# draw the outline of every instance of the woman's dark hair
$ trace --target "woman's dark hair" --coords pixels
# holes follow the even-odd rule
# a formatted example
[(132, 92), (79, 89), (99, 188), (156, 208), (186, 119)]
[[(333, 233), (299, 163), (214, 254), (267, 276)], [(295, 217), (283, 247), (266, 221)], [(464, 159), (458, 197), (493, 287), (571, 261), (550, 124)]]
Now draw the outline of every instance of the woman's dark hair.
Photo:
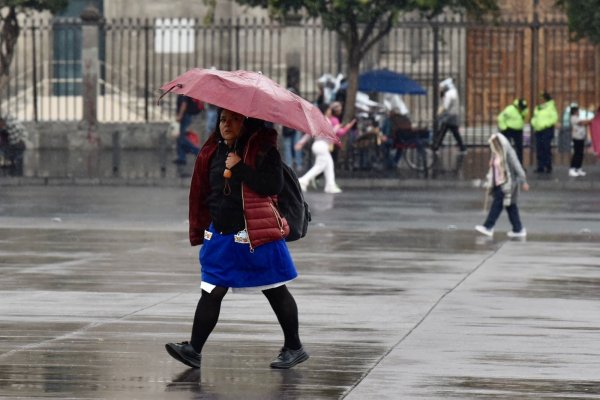
[[(257, 118), (246, 117), (243, 124), (242, 129), (243, 131), (240, 137), (252, 132), (256, 131), (265, 126), (265, 121)], [(222, 113), (224, 109), (222, 108), (218, 108), (217, 111), (216, 125), (212, 135), (216, 135), (219, 138), (221, 138), (220, 125), (220, 118)]]
[(570, 115), (574, 115), (579, 113), (579, 107), (575, 106), (574, 106), (570, 108)]

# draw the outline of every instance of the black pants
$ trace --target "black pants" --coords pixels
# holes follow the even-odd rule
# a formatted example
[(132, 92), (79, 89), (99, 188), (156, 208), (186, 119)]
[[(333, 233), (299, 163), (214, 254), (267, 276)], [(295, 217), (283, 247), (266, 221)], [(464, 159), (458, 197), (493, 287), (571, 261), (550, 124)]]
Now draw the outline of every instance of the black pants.
[(434, 138), (434, 142), (432, 148), (435, 151), (437, 151), (443, 142), (445, 136), (448, 130), (451, 131), (461, 151), (467, 150), (464, 144), (457, 125), (451, 124), (442, 123), (437, 133)]
[(501, 213), (503, 208), (505, 208), (507, 212), (510, 223), (511, 223), (513, 232), (519, 232), (523, 229), (517, 204), (513, 203), (505, 207), (503, 204), (504, 194), (499, 186), (493, 188), (492, 196), (493, 194), (493, 201), (484, 225), (488, 229), (492, 229), (496, 223)]
[(552, 149), (551, 145), (554, 135), (554, 127), (550, 127), (535, 133), (536, 145), (537, 167), (537, 172), (552, 172)]
[(581, 169), (584, 155), (584, 151), (585, 139), (573, 139), (573, 153), (571, 161), (571, 168), (577, 169)]
[(502, 132), (506, 138), (510, 141), (514, 148), (520, 163), (523, 165), (523, 130), (519, 130), (508, 128)]

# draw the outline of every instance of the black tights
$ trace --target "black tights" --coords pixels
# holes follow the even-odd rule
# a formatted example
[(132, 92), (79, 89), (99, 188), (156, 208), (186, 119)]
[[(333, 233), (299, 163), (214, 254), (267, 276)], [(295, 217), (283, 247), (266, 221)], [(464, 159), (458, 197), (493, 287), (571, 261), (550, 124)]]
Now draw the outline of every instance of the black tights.
[[(291, 349), (296, 350), (302, 347), (299, 337), (298, 311), (296, 303), (293, 297), (284, 284), (276, 288), (264, 290), (263, 293), (267, 298), (282, 328), (285, 339), (284, 346)], [(192, 331), (191, 344), (198, 353), (201, 353), (205, 342), (216, 325), (220, 313), (221, 303), (229, 288), (220, 287), (216, 287), (209, 293), (203, 290), (196, 309)]]

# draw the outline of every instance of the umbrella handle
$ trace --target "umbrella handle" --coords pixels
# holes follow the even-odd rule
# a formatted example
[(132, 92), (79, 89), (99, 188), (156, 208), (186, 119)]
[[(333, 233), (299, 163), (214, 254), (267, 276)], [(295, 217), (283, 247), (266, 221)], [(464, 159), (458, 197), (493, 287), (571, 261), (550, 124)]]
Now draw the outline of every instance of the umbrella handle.
[(160, 106), (160, 102), (163, 97), (174, 89), (177, 88), (181, 88), (184, 86), (180, 83), (177, 83), (165, 92), (159, 97), (157, 101), (157, 105)]

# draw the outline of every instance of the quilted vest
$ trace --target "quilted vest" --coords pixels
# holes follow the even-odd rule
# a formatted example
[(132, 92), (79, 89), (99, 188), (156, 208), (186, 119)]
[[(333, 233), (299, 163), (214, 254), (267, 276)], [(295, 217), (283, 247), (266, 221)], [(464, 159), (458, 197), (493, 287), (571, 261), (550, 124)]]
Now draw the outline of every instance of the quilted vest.
[[(243, 211), (250, 242), (251, 249), (266, 243), (285, 238), (289, 233), (289, 227), (286, 220), (279, 213), (275, 205), (278, 196), (261, 196), (242, 183)], [(214, 155), (218, 145), (218, 139), (213, 135), (207, 141), (201, 150), (196, 160), (190, 188), (189, 203), (189, 238), (192, 246), (202, 244), (204, 239), (204, 232), (209, 226), (211, 222), (209, 210), (206, 204), (206, 199), (209, 193), (209, 171), (210, 161)], [(277, 133), (272, 129), (265, 128), (251, 136), (246, 146), (243, 157), (243, 163), (255, 169), (257, 157), (277, 144)]]

